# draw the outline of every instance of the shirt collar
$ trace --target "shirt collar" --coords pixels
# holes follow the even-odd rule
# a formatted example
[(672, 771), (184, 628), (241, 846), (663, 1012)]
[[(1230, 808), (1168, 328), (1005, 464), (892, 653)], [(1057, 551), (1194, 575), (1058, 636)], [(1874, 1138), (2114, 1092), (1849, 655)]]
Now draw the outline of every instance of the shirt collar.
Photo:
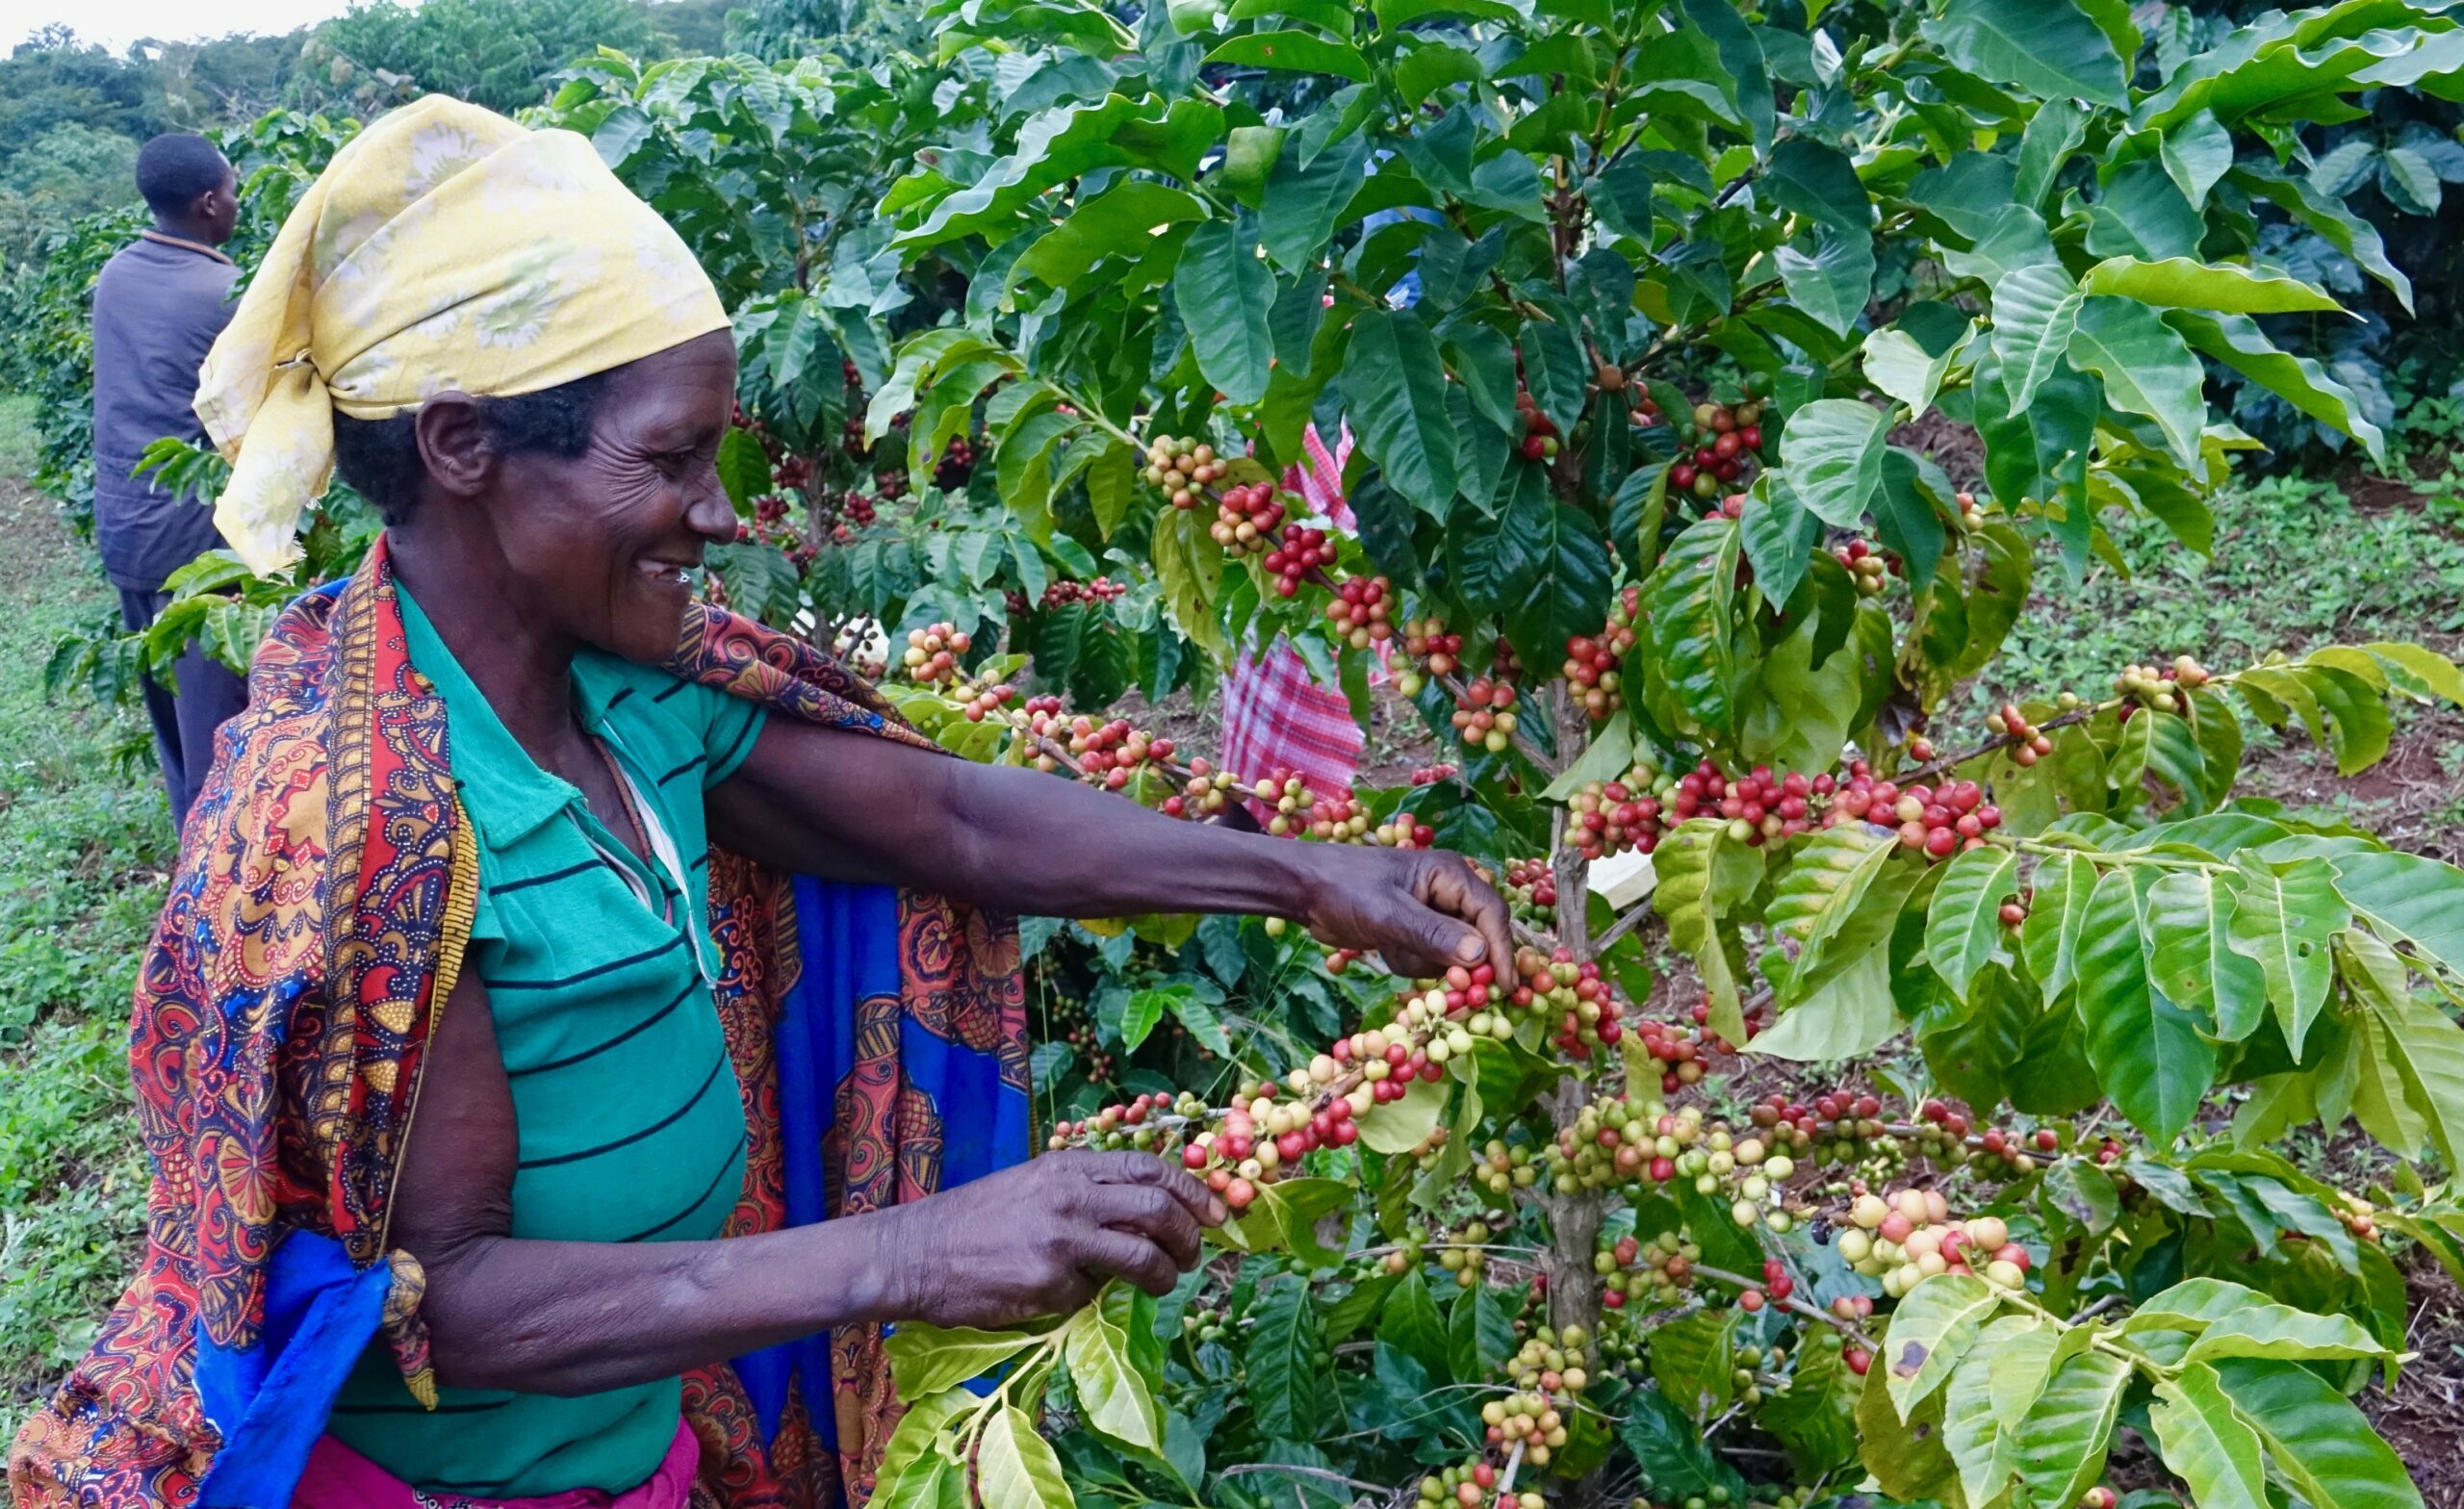
[(395, 584), (409, 657), (415, 669), (426, 676), (446, 704), (452, 769), (471, 818), (491, 846), (502, 846), (522, 839), (582, 799), (577, 787), (543, 769), (517, 741), (446, 645), (430, 620), (397, 576)]
[(164, 245), (197, 253), (228, 266), (236, 266), (232, 259), (218, 249), (205, 243), (172, 236), (156, 230), (148, 229), (141, 232), (141, 239)]

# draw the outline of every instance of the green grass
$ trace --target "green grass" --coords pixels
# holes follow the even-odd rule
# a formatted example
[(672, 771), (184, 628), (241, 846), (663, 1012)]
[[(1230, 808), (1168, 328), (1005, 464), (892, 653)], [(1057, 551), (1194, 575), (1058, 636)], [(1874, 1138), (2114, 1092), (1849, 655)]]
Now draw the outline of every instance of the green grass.
[[(2036, 596), (1974, 696), (1976, 713), (2004, 699), (2048, 698), (2066, 689), (2092, 698), (2109, 695), (2112, 679), (2127, 663), (2169, 663), (2186, 652), (2217, 671), (2237, 669), (2279, 649), (2296, 654), (2332, 643), (2399, 639), (2425, 643), (2451, 655), (2464, 654), (2464, 470), (2443, 459), (2417, 472), (2345, 487), (2331, 481), (2288, 477), (2252, 480), (2214, 499), (2215, 547), (2206, 557), (2184, 548), (2151, 519), (2109, 517), (2117, 551), (2130, 571), (2094, 561), (2078, 592), (2071, 592), (2050, 549), (2039, 554)], [(2308, 816), (2342, 819), (2374, 829), (2402, 847), (2464, 857), (2464, 722), (2453, 713), (2400, 709), (2398, 744), (2387, 763), (2346, 783), (2302, 734), (2279, 735), (2253, 724), (2241, 793), (2281, 799)], [(2413, 426), (2433, 443), (2458, 426), (2443, 402)]]
[(124, 1039), (139, 951), (160, 905), (173, 848), (167, 803), (149, 765), (132, 769), (124, 754), (144, 733), (138, 714), (43, 698), (41, 670), (56, 640), (107, 615), (113, 600), (90, 554), (70, 538), (49, 504), (6, 478), (25, 424), (21, 402), (0, 399), (0, 1440), (6, 1440), (90, 1340), (95, 1324), (126, 1279), (141, 1227), (144, 1165), (130, 1115)]
[(35, 423), (38, 400), (29, 395), (0, 395), (0, 477), (24, 476), (32, 471), (37, 453), (38, 440)]

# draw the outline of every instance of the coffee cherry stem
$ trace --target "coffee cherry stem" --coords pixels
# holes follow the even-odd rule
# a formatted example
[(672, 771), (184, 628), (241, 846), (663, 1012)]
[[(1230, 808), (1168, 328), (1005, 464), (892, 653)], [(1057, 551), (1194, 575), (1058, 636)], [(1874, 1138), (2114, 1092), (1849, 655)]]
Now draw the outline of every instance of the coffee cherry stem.
[(1698, 1262), (1691, 1266), (1691, 1274), (1696, 1278), (1764, 1292), (1766, 1301), (1800, 1317), (1818, 1321), (1838, 1332), (1843, 1338), (1871, 1352), (1878, 1351), (1877, 1343), (1865, 1334), (1860, 1326), (1793, 1293), (1784, 1299), (1770, 1299), (1763, 1281), (1707, 1266)]

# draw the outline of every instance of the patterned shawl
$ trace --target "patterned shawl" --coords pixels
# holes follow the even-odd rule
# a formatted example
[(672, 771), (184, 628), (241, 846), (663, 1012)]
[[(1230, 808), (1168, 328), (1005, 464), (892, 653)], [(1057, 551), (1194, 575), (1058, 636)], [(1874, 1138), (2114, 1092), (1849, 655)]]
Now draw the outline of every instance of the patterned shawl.
[[(477, 886), (475, 845), (454, 791), (443, 703), (408, 659), (383, 542), (354, 577), (303, 598), (281, 617), (255, 659), (248, 710), (225, 727), (135, 995), (132, 1063), (153, 1177), (144, 1262), (88, 1355), (10, 1452), (10, 1479), (18, 1506), (283, 1508), (344, 1376), (376, 1335), (387, 1338), (414, 1393), (431, 1398), (417, 1262), (387, 1245), (389, 1195), (419, 1087), (422, 1048), (461, 965)], [(880, 1209), (1017, 1162), (1030, 1141), (1016, 934), (1005, 921), (936, 897), (790, 877), (714, 852), (709, 905), (724, 967), (717, 999), (752, 1138), (745, 1186), (726, 1231), (732, 1237)], [(854, 1327), (697, 1370), (685, 1380), (685, 1412), (703, 1445), (702, 1493), (716, 1504), (816, 1509), (863, 1504), (897, 1408), (876, 1329)], [(811, 646), (706, 606), (690, 615), (669, 670), (797, 719), (930, 747), (865, 686)]]

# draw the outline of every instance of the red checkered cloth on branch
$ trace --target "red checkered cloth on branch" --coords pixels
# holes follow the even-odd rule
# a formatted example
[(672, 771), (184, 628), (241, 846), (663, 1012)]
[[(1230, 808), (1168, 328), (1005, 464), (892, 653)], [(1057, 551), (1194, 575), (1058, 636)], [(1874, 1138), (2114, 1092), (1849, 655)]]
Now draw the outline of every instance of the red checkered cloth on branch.
[[(1251, 783), (1277, 770), (1298, 774), (1322, 800), (1348, 796), (1365, 739), (1341, 689), (1317, 682), (1301, 656), (1280, 638), (1261, 653), (1243, 652), (1223, 679), (1220, 754), (1224, 767)], [(1348, 423), (1330, 451), (1313, 424), (1304, 435), (1302, 463), (1288, 470), (1282, 486), (1305, 499), (1312, 513), (1348, 534), (1357, 525), (1342, 493), (1342, 470), (1353, 447)], [(1273, 814), (1254, 802), (1250, 810), (1263, 823)]]

